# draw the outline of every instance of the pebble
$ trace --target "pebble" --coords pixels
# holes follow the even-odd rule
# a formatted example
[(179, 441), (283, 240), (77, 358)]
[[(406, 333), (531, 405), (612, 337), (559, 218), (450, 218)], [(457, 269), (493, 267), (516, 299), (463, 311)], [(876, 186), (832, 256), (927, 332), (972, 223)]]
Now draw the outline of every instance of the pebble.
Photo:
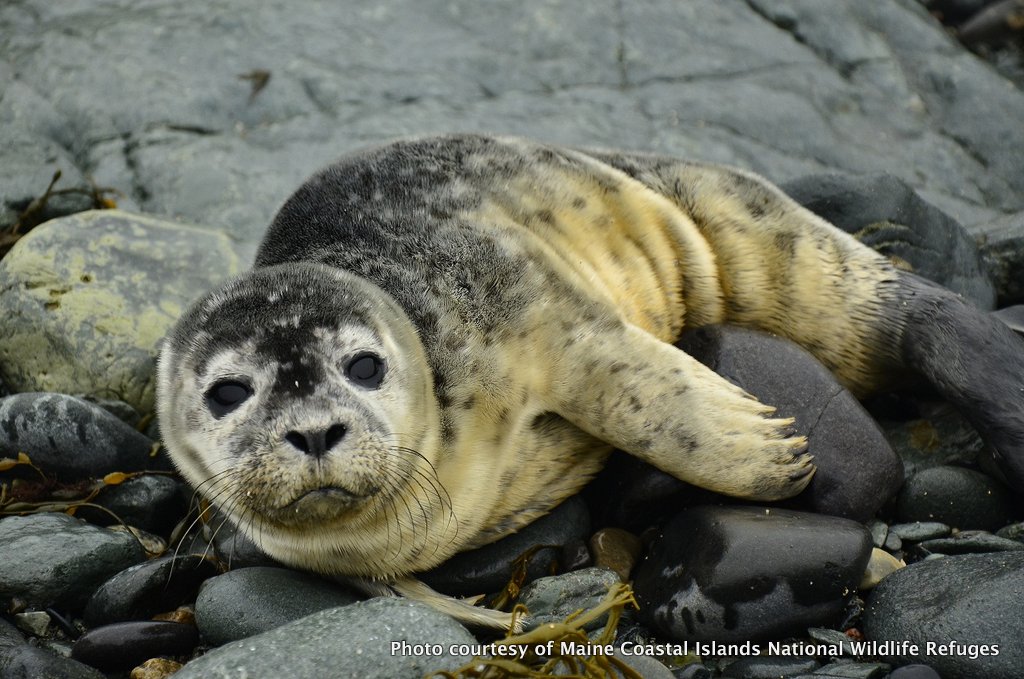
[(853, 656), (857, 655), (851, 643), (851, 637), (835, 629), (811, 627), (807, 631), (808, 636), (815, 641), (839, 647), (843, 656)]
[(896, 668), (886, 679), (943, 679), (936, 671), (927, 665), (916, 664)]
[[(1015, 604), (1024, 588), (1024, 551), (951, 556), (912, 564), (885, 579), (869, 596), (863, 618), (864, 633), (868, 639), (883, 641), (889, 640), (917, 644), (921, 653), (902, 655), (889, 659), (900, 664), (918, 662), (931, 666), (943, 677), (984, 677), (988, 679), (1018, 679), (1024, 663), (1024, 618)], [(927, 643), (947, 643), (951, 641), (964, 645), (998, 645), (999, 655), (979, 656), (973, 659), (961, 652), (927, 652)]]
[(834, 625), (843, 612), (847, 600), (861, 579), (872, 549), (870, 535), (865, 527), (847, 519), (782, 510), (753, 507), (701, 507), (683, 511), (668, 524), (634, 574), (634, 590), (640, 606), (638, 618), (672, 639), (741, 642), (802, 633), (808, 626)]
[(963, 531), (951, 537), (924, 541), (918, 544), (920, 548), (930, 553), (956, 554), (1013, 551), (1024, 550), (1024, 543), (1004, 538), (982, 531)]
[(774, 679), (791, 676), (795, 674), (811, 673), (820, 667), (820, 663), (812, 658), (785, 658), (763, 657), (759, 656), (739, 659), (727, 666), (722, 676), (731, 679)]
[(1003, 538), (1024, 542), (1024, 522), (1004, 526), (997, 531), (996, 530), (996, 535)]
[(104, 583), (93, 593), (84, 610), (83, 619), (87, 626), (92, 627), (123, 621), (146, 620), (157, 614), (173, 610), (183, 604), (194, 602), (203, 582), (217, 574), (217, 567), (211, 561), (195, 555), (186, 555), (178, 557), (167, 556), (137, 564), (114, 575)]
[(88, 631), (77, 640), (72, 648), (72, 658), (106, 672), (130, 669), (153, 657), (165, 655), (174, 656), (189, 656), (200, 640), (195, 626), (171, 622), (153, 621), (138, 622), (122, 622), (95, 628)]
[(929, 522), (918, 521), (909, 523), (894, 524), (890, 526), (890, 530), (904, 540), (915, 542), (945, 537), (951, 534), (951, 528), (946, 524), (938, 522)]
[(132, 669), (129, 679), (164, 679), (174, 674), (183, 667), (182, 663), (164, 658), (153, 658), (146, 661), (142, 664)]
[(902, 465), (876, 423), (855, 398), (838, 383), (833, 375), (804, 349), (782, 338), (748, 329), (725, 326), (705, 326), (684, 332), (676, 346), (763, 402), (776, 407), (776, 417), (795, 417), (794, 430), (807, 437), (817, 470), (808, 488), (789, 504), (816, 512), (867, 521), (898, 491), (903, 479)]
[(641, 553), (642, 547), (639, 538), (624, 529), (612, 527), (599, 530), (590, 538), (590, 544), (594, 557), (594, 565), (600, 568), (606, 568), (617, 573), (622, 582), (627, 582), (634, 567)]
[(871, 533), (873, 545), (876, 547), (881, 547), (884, 545), (890, 529), (888, 525), (881, 521), (875, 520), (868, 523), (868, 527)]
[[(65, 481), (100, 478), (111, 472), (128, 472), (150, 469), (170, 470), (170, 466), (163, 455), (152, 456), (153, 442), (99, 406), (71, 396), (53, 393), (20, 393), (0, 399), (0, 457), (16, 458), (21, 451), (27, 454), (33, 465), (49, 477)], [(26, 469), (27, 478), (38, 478), (38, 473)], [(15, 466), (8, 475), (20, 469)]]
[[(548, 623), (560, 623), (568, 616), (576, 612), (589, 610), (598, 605), (607, 595), (611, 587), (620, 581), (619, 577), (609, 569), (595, 567), (537, 579), (524, 587), (520, 594), (519, 600), (529, 611), (531, 622), (539, 626)], [(607, 619), (606, 615), (585, 626), (587, 630), (593, 630), (603, 627)]]
[(437, 568), (420, 574), (422, 580), (437, 591), (453, 595), (472, 595), (497, 592), (503, 589), (512, 577), (514, 564), (519, 557), (537, 546), (552, 547), (537, 550), (530, 559), (525, 583), (550, 574), (559, 554), (559, 548), (574, 541), (587, 539), (590, 529), (589, 515), (583, 499), (575, 495), (562, 503), (548, 514), (536, 520), (516, 533), (480, 548), (458, 554)]
[(962, 530), (995, 530), (1005, 525), (1012, 519), (1016, 509), (1014, 501), (1009, 491), (985, 474), (969, 469), (950, 466), (940, 466), (921, 471), (908, 478), (897, 499), (896, 514), (900, 523), (918, 522), (940, 522)]
[(823, 666), (812, 675), (816, 679), (883, 679), (891, 668), (889, 664), (879, 663), (865, 663), (841, 660)]
[(15, 627), (0, 617), (0, 676), (4, 679), (104, 679), (104, 675), (93, 668), (81, 663), (27, 643)]
[(882, 580), (906, 565), (902, 560), (898, 559), (886, 551), (873, 547), (870, 559), (861, 580), (858, 588), (863, 591), (871, 589), (878, 585)]
[[(125, 481), (119, 484), (106, 486), (92, 502), (105, 508), (126, 524), (166, 538), (178, 522), (185, 516), (190, 492), (184, 484), (170, 476), (159, 474), (145, 474)], [(78, 515), (82, 518), (98, 525), (109, 525), (118, 521), (110, 513), (83, 506)]]
[[(174, 679), (205, 679), (222, 676), (243, 676), (247, 679), (323, 679), (325, 668), (329, 668), (332, 679), (417, 679), (441, 670), (451, 671), (465, 665), (472, 656), (458, 647), (479, 643), (468, 631), (450, 618), (420, 603), (398, 598), (375, 598), (346, 606), (320, 611), (258, 635), (221, 646), (186, 664)], [(454, 645), (455, 654), (448, 652)]]
[(203, 584), (196, 601), (196, 620), (203, 639), (213, 645), (220, 645), (267, 631), (321, 610), (351, 604), (358, 599), (353, 593), (337, 584), (307, 573), (277, 567), (251, 567), (233, 570), (208, 580)]
[(44, 637), (49, 629), (51, 618), (45, 611), (30, 611), (28, 612), (16, 614), (14, 617), (17, 627), (37, 637)]
[(0, 368), (10, 389), (16, 392), (46, 391), (107, 396), (115, 394), (141, 414), (153, 411), (157, 344), (188, 303), (242, 268), (227, 235), (161, 219), (113, 210), (100, 210), (76, 214), (49, 221), (32, 230), (0, 262), (0, 308), (4, 309), (6, 321), (0, 328)]
[(4, 554), (0, 577), (0, 602), (16, 598), (28, 606), (41, 609), (52, 606), (79, 609), (97, 587), (111, 576), (144, 559), (144, 553), (138, 542), (129, 535), (94, 526), (64, 514), (46, 513), (0, 519), (0, 554)]

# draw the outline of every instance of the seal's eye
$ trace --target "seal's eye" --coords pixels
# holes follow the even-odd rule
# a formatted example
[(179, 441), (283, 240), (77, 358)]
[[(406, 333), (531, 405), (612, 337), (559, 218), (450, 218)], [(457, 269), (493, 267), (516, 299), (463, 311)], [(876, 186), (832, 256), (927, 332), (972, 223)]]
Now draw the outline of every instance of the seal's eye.
[(223, 380), (215, 383), (206, 393), (206, 403), (213, 416), (218, 419), (238, 408), (254, 392), (247, 384), (234, 380)]
[(345, 372), (348, 379), (359, 386), (375, 390), (380, 384), (385, 374), (385, 364), (381, 358), (371, 353), (359, 353), (346, 365)]

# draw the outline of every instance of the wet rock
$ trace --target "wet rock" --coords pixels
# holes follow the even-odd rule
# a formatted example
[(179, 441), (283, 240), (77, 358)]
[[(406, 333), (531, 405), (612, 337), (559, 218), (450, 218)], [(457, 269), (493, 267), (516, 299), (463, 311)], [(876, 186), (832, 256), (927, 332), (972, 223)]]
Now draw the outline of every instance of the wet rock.
[(28, 612), (16, 614), (14, 617), (16, 626), (34, 636), (40, 637), (45, 636), (49, 627), (51, 620), (49, 615), (44, 611), (30, 611)]
[(890, 575), (906, 565), (902, 560), (896, 558), (887, 552), (877, 548), (872, 549), (871, 556), (858, 587), (860, 590), (865, 591), (874, 587), (886, 577)]
[(194, 602), (203, 582), (217, 574), (217, 568), (212, 562), (195, 555), (187, 555), (178, 557), (168, 556), (138, 564), (116, 574), (104, 583), (95, 591), (85, 607), (83, 618), (87, 626), (95, 627), (116, 622), (148, 619), (157, 614), (173, 610), (182, 605)]
[(562, 546), (577, 540), (585, 539), (589, 533), (590, 519), (585, 504), (579, 496), (572, 496), (548, 514), (533, 522), (518, 532), (489, 545), (457, 555), (438, 567), (419, 575), (422, 580), (437, 591), (453, 595), (470, 595), (500, 591), (509, 581), (513, 573), (513, 565), (518, 558), (538, 546), (545, 546), (533, 554), (529, 560), (525, 583), (549, 574)]
[(951, 537), (938, 539), (927, 540), (920, 543), (919, 547), (927, 552), (946, 554), (958, 554), (1015, 551), (1024, 550), (1024, 544), (1016, 541), (996, 536), (984, 531), (963, 531)]
[(699, 663), (689, 663), (673, 673), (676, 679), (711, 679), (713, 675), (711, 671), (705, 666)]
[[(864, 633), (870, 640), (909, 642), (917, 645), (920, 652), (888, 659), (899, 664), (923, 663), (932, 667), (944, 678), (983, 676), (990, 679), (1014, 679), (1024, 664), (1024, 618), (1014, 604), (1024, 587), (1024, 551), (993, 554), (976, 554), (945, 557), (913, 564), (886, 579), (869, 596), (863, 619)], [(991, 653), (993, 644), (998, 646), (998, 655), (981, 655), (982, 646)], [(972, 644), (977, 646), (974, 659), (970, 657)]]
[(0, 618), (0, 677), (10, 679), (104, 679), (104, 675), (93, 668), (71, 659), (60, 656), (43, 649), (28, 644), (13, 626)]
[(897, 177), (884, 173), (863, 176), (815, 175), (784, 183), (783, 190), (813, 212), (858, 238), (861, 242), (902, 263), (915, 273), (961, 294), (982, 309), (993, 309), (995, 302), (995, 290), (975, 241), (959, 223), (936, 207), (924, 200), (908, 185)]
[(170, 476), (148, 474), (127, 480), (119, 484), (107, 486), (93, 499), (94, 503), (103, 507), (113, 514), (84, 506), (79, 512), (80, 517), (98, 525), (110, 525), (118, 522), (115, 516), (127, 524), (157, 535), (168, 536), (173, 528), (186, 514), (186, 498), (190, 495), (185, 485)]
[(795, 429), (808, 438), (810, 452), (814, 454), (817, 471), (809, 486), (795, 502), (800, 506), (818, 512), (866, 521), (897, 491), (902, 481), (901, 465), (878, 427), (856, 399), (836, 382), (833, 376), (805, 350), (783, 339), (755, 331), (725, 326), (706, 326), (684, 333), (677, 346), (727, 379), (777, 409), (776, 416), (795, 418)]
[(183, 667), (182, 663), (163, 658), (154, 658), (146, 661), (132, 670), (129, 679), (164, 679), (172, 675)]
[(964, 530), (995, 530), (1009, 522), (1016, 512), (1015, 502), (1009, 491), (986, 475), (976, 471), (958, 467), (942, 466), (923, 470), (908, 478), (899, 495), (896, 506), (896, 514), (900, 522), (940, 522)]
[(927, 665), (915, 664), (897, 668), (889, 674), (887, 679), (942, 679), (936, 671)]
[[(521, 590), (519, 600), (529, 611), (531, 622), (541, 625), (548, 623), (560, 623), (569, 615), (581, 610), (588, 610), (597, 606), (607, 595), (611, 587), (620, 581), (618, 576), (612, 571), (602, 568), (589, 568), (555, 576), (540, 578), (532, 582)], [(586, 626), (587, 630), (594, 630), (603, 626), (607, 620), (607, 616), (603, 616)]]
[(617, 528), (605, 528), (596, 532), (590, 539), (590, 543), (594, 556), (595, 566), (608, 569), (614, 571), (623, 582), (627, 582), (631, 572), (640, 555), (642, 547), (640, 540), (630, 532)]
[(0, 326), (0, 372), (12, 391), (43, 391), (108, 396), (113, 393), (141, 413), (153, 411), (157, 343), (190, 301), (241, 269), (227, 236), (149, 217), (109, 209), (62, 217), (35, 228), (0, 263), (0, 305), (9, 320)]
[(846, 519), (781, 510), (750, 507), (701, 507), (680, 512), (669, 524), (634, 573), (634, 589), (640, 606), (639, 619), (674, 639), (728, 642), (776, 638), (803, 632), (809, 625), (834, 625), (842, 613), (846, 601), (861, 579), (872, 549), (870, 536), (865, 527)]
[(195, 554), (216, 554), (217, 558), (231, 569), (239, 569), (256, 566), (265, 566), (274, 567), (282, 565), (262, 552), (253, 541), (220, 511), (214, 508), (210, 517), (204, 524), (202, 529), (185, 540), (186, 550)]
[(951, 533), (951, 528), (946, 524), (938, 522), (931, 522), (918, 521), (911, 523), (895, 524), (890, 527), (890, 530), (902, 539), (915, 542), (920, 542), (926, 540), (945, 537)]
[(23, 517), (10, 517), (0, 520), (0, 554), (4, 554), (4, 564), (0, 571), (0, 600), (17, 598), (30, 606), (41, 608), (57, 606), (75, 609), (81, 606), (98, 586), (114, 574), (144, 559), (143, 550), (131, 536), (97, 527), (63, 514), (36, 514)]
[[(128, 472), (146, 469), (171, 469), (164, 455), (152, 456), (153, 442), (100, 407), (77, 398), (61, 394), (47, 393), (21, 393), (0, 399), (0, 457), (16, 458), (21, 451), (27, 454), (33, 464), (49, 477), (67, 481), (100, 478), (110, 472)], [(37, 478), (38, 473), (30, 470), (18, 475)], [(6, 474), (10, 475), (20, 471), (17, 466)]]
[(887, 674), (891, 666), (886, 664), (878, 663), (855, 662), (847, 660), (841, 660), (823, 666), (811, 676), (832, 679), (883, 679)]
[[(654, 658), (640, 655), (631, 655), (627, 656), (616, 650), (613, 656), (623, 662), (644, 679), (675, 679), (673, 673), (663, 664)], [(613, 674), (614, 679), (619, 679), (626, 676), (617, 670)]]
[[(459, 652), (458, 645), (477, 643), (471, 634), (450, 618), (420, 603), (398, 598), (376, 598), (347, 606), (321, 611), (261, 634), (222, 646), (189, 663), (176, 675), (175, 679), (206, 679), (210, 677), (243, 675), (250, 679), (277, 679), (284, 676), (294, 679), (320, 679), (327, 667), (335, 677), (368, 679), (420, 679), (431, 672), (455, 669), (470, 661), (470, 655)], [(454, 645), (457, 654), (448, 653)], [(441, 653), (433, 653), (436, 644)]]
[(943, 465), (962, 464), (971, 465), (990, 452), (974, 428), (957, 412), (950, 407), (946, 407), (922, 417), (907, 421), (893, 421), (882, 419), (879, 423), (888, 441), (903, 463), (906, 479), (925, 469)]
[(999, 529), (996, 533), (997, 536), (1004, 538), (1013, 540), (1024, 543), (1024, 522), (1009, 525)]
[[(983, 256), (995, 280), (998, 293), (996, 304), (1000, 307), (1024, 304), (1024, 210), (975, 227), (973, 231), (980, 242)], [(1010, 316), (1019, 318), (1019, 312), (1011, 312)]]
[(353, 593), (336, 584), (310, 574), (281, 568), (261, 567), (239, 568), (204, 582), (196, 602), (197, 623), (204, 640), (213, 645), (220, 645), (267, 631), (321, 610), (351, 604), (358, 599)]
[(869, 523), (868, 526), (872, 536), (872, 541), (875, 547), (882, 547), (885, 543), (887, 537), (889, 533), (889, 526), (882, 521), (874, 520)]
[(89, 630), (76, 641), (72, 649), (72, 658), (106, 672), (131, 669), (148, 659), (158, 656), (189, 656), (200, 640), (195, 626), (171, 622), (146, 621), (142, 622), (121, 622)]

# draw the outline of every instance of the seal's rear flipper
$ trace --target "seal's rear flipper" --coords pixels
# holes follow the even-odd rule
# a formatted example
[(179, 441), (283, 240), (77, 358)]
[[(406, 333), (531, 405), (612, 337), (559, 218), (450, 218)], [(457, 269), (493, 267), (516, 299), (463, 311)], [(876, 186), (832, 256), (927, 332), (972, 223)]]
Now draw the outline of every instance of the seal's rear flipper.
[(902, 273), (899, 302), (905, 323), (900, 350), (906, 364), (926, 378), (971, 421), (986, 442), (994, 448), (1001, 468), (1008, 482), (1018, 491), (1024, 492), (1024, 341), (999, 320), (975, 308), (953, 293), (912, 274)]

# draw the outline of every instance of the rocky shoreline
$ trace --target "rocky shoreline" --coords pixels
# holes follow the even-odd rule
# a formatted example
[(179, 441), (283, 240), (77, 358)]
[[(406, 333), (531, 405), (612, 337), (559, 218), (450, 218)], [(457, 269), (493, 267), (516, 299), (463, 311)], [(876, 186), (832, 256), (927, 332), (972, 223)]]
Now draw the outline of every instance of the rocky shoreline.
[[(399, 134), (450, 129), (504, 131), (568, 143), (649, 149), (750, 167), (780, 182), (796, 199), (889, 257), (959, 293), (1024, 333), (1024, 94), (1011, 66), (995, 69), (957, 44), (927, 10), (960, 27), (969, 19), (948, 3), (897, 0), (812, 4), (777, 1), (605, 4), (549, 1), (525, 10), (509, 4), (383, 2), (375, 10), (312, 5), (303, 13), (219, 0), (203, 11), (161, 1), (130, 9), (102, 0), (63, 10), (38, 0), (24, 0), (0, 7), (0, 235), (0, 318), (0, 677), (294, 676), (416, 677), (464, 668), (478, 649), (497, 641), (411, 601), (372, 598), (274, 563), (219, 517), (199, 505), (165, 460), (153, 411), (153, 368), (158, 340), (191, 299), (245, 267), (269, 215), (305, 175), (349, 148)], [(610, 587), (629, 581), (640, 607), (613, 605), (569, 640), (560, 670), (616, 671), (596, 645), (643, 677), (825, 677), (915, 679), (1018, 676), (1024, 661), (1024, 620), (1015, 606), (1024, 582), (1024, 501), (1002, 483), (990, 450), (957, 414), (927, 394), (883, 395), (861, 406), (805, 353), (777, 339), (721, 327), (684, 338), (686, 349), (781, 409), (826, 453), (811, 489), (796, 501), (769, 508), (730, 501), (688, 486), (626, 456), (616, 456), (589, 488), (515, 536), (460, 556), (423, 577), (440, 592), (524, 603), (536, 621), (558, 623), (577, 610), (600, 607)], [(568, 25), (589, 37), (571, 41), (552, 27)], [(600, 637), (609, 612), (619, 623)], [(57, 167), (63, 175), (40, 202)]]

